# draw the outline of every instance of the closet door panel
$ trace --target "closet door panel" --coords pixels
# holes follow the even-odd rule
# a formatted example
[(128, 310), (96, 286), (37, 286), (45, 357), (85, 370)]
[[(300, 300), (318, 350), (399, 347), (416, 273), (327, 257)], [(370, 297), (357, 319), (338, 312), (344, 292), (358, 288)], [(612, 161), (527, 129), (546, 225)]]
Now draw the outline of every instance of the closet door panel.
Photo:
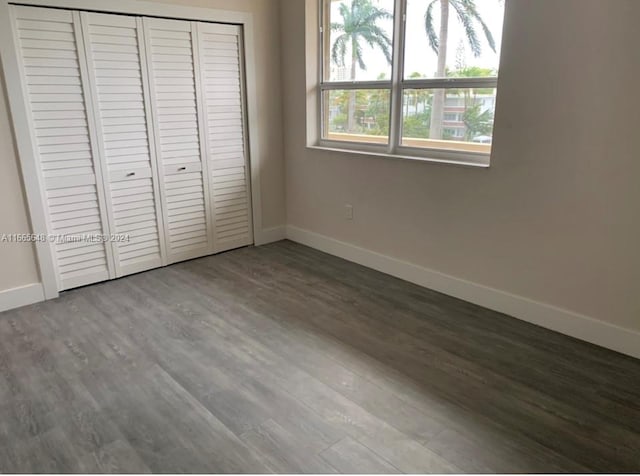
[(109, 232), (105, 212), (105, 198), (101, 186), (102, 176), (96, 152), (96, 139), (90, 122), (91, 108), (85, 101), (85, 70), (78, 13), (69, 11), (30, 7), (16, 6), (11, 8), (15, 21), (23, 78), (28, 94), (27, 98), (37, 156), (44, 185), (50, 233), (59, 236), (52, 246), (57, 267), (59, 289), (63, 290), (109, 279), (114, 274), (110, 247), (100, 238)]
[(182, 21), (144, 18), (144, 24), (157, 150), (159, 161), (169, 263), (209, 254), (213, 252), (208, 183), (206, 179), (206, 165), (202, 159), (204, 151), (199, 105), (199, 88), (193, 51), (195, 41), (190, 22)]
[(215, 252), (219, 252), (251, 244), (253, 240), (249, 171), (246, 146), (243, 95), (243, 66), (240, 27), (228, 25), (212, 24), (198, 22), (198, 48), (204, 108), (205, 135), (213, 211)]
[(113, 232), (129, 235), (129, 240), (113, 244), (117, 275), (121, 276), (164, 265), (164, 255), (163, 219), (159, 199), (154, 140), (150, 120), (150, 110), (145, 82), (146, 76), (141, 20), (134, 17), (104, 14), (82, 13), (82, 18), (93, 95), (96, 103), (99, 144), (104, 166), (107, 172), (108, 210)]

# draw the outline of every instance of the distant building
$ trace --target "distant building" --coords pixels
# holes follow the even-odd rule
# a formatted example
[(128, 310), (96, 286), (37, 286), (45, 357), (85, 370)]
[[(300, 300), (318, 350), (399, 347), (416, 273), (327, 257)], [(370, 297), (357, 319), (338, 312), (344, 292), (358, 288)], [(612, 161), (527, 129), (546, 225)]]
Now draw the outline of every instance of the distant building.
[[(464, 114), (466, 109), (466, 105), (465, 101), (469, 101), (462, 94), (456, 95), (449, 93), (445, 100), (443, 119), (443, 133), (455, 140), (461, 140), (465, 137), (466, 131), (466, 126), (464, 123)], [(475, 104), (480, 104), (480, 112), (488, 111), (493, 111), (495, 107), (495, 94), (476, 94), (472, 99)]]

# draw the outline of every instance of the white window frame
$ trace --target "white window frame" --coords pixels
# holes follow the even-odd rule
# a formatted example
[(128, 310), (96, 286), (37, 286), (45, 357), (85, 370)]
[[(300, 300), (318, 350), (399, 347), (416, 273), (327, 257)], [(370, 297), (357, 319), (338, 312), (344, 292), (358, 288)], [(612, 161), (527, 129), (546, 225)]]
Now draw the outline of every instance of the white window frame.
[[(261, 154), (257, 131), (259, 127), (257, 108), (258, 99), (257, 86), (257, 74), (255, 70), (255, 42), (253, 14), (245, 12), (159, 3), (141, 0), (0, 0), (0, 53), (8, 95), (8, 105), (10, 109), (33, 234), (47, 236), (48, 232), (46, 204), (41, 185), (42, 180), (29, 114), (28, 95), (21, 76), (14, 24), (9, 6), (15, 4), (42, 7), (64, 8), (69, 10), (90, 11), (105, 13), (119, 13), (131, 15), (233, 24), (241, 26), (244, 49), (245, 84), (248, 145), (248, 155), (251, 172), (251, 191), (254, 243), (258, 245), (270, 242), (269, 231), (263, 229), (262, 208), (260, 184)], [(35, 245), (38, 267), (45, 300), (59, 296), (52, 243), (38, 240)]]
[[(311, 81), (315, 82), (315, 105), (308, 101), (307, 106), (307, 144), (309, 148), (340, 151), (396, 158), (411, 159), (484, 167), (489, 167), (491, 152), (474, 152), (440, 148), (424, 148), (410, 147), (402, 145), (402, 105), (404, 90), (411, 89), (498, 88), (498, 77), (460, 78), (404, 79), (406, 5), (408, 0), (395, 0), (391, 80), (373, 81), (329, 81), (324, 79), (324, 52), (325, 36), (328, 32), (323, 31), (325, 0), (306, 0), (306, 23), (307, 31), (318, 31), (315, 43), (312, 39), (315, 35), (307, 34), (307, 86)], [(339, 90), (365, 90), (368, 89), (390, 89), (390, 112), (389, 143), (382, 145), (378, 144), (327, 139), (323, 138), (323, 95), (326, 91)], [(315, 68), (310, 67), (309, 54), (316, 54)], [(313, 25), (314, 30), (308, 30)]]

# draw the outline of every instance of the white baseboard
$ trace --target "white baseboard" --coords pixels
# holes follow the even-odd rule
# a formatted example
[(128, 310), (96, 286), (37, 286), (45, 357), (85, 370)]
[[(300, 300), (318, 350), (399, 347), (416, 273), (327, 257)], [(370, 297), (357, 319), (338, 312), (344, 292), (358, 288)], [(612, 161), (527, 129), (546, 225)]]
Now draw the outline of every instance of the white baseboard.
[(264, 229), (259, 232), (256, 231), (254, 238), (256, 247), (259, 246), (278, 241), (282, 240), (286, 238), (286, 226), (278, 226), (275, 227)]
[(0, 312), (24, 306), (45, 300), (43, 287), (41, 283), (36, 283), (1, 291), (0, 292)]
[(286, 229), (286, 237), (291, 240), (339, 257), (419, 285), (514, 317), (569, 336), (583, 340), (640, 359), (640, 332), (624, 328), (564, 309), (451, 276), (344, 242), (313, 232), (288, 225)]

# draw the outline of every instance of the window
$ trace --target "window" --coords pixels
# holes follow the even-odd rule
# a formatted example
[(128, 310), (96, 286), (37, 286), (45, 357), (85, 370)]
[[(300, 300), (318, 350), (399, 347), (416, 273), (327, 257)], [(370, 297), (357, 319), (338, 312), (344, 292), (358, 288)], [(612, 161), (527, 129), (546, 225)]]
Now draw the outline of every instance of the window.
[(319, 129), (320, 145), (405, 156), (441, 159), (487, 164), (492, 141), (502, 25), (504, 13), (504, 0), (321, 0), (321, 33), (320, 112)]

